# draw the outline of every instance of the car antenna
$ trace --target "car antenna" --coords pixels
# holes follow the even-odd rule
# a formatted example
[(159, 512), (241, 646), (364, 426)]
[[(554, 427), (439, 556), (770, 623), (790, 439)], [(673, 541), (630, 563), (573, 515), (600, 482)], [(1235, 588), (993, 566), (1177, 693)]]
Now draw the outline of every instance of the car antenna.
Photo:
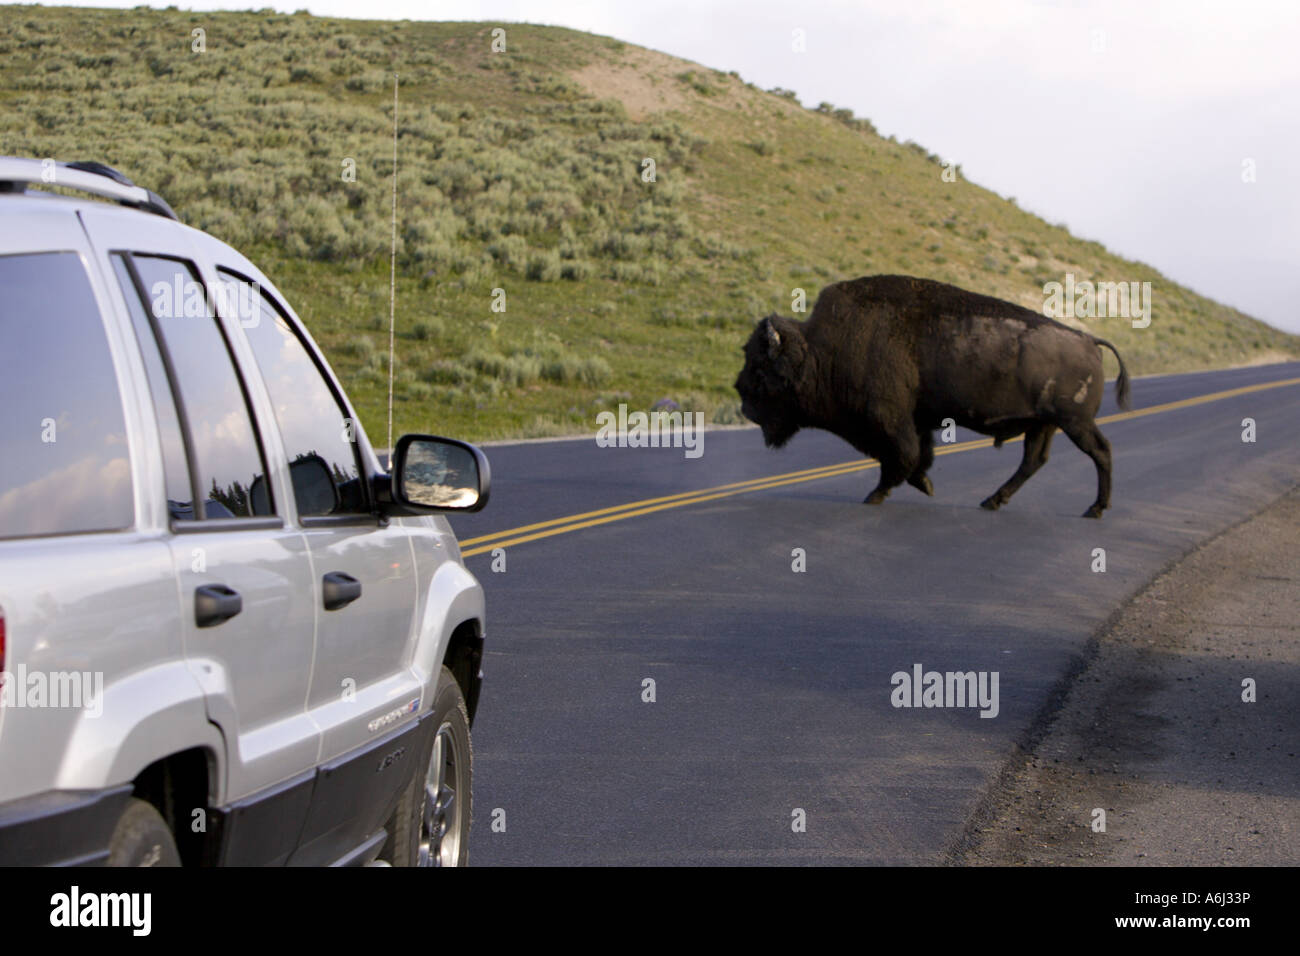
[(392, 471), (393, 439), (393, 412), (395, 333), (395, 269), (397, 245), (397, 185), (398, 95), (398, 74), (394, 73), (393, 159), (392, 219), (391, 228), (390, 285), (390, 321), (389, 360), (387, 444), (389, 460), (389, 470)]

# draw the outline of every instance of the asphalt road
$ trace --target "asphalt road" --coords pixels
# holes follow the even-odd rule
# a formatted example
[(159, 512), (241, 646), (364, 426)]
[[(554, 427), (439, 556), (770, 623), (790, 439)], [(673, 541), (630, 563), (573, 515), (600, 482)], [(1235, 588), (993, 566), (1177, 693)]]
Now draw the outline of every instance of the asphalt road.
[[(1022, 446), (970, 447), (981, 436), (958, 432), (958, 446), (941, 446), (933, 469), (934, 499), (904, 485), (879, 508), (860, 504), (879, 474), (871, 468), (781, 484), (756, 479), (863, 460), (848, 445), (828, 434), (804, 431), (779, 453), (765, 448), (756, 428), (706, 433), (703, 456), (689, 460), (680, 449), (600, 449), (592, 439), (492, 446), (493, 498), (485, 512), (453, 520), (471, 568), (488, 591), (486, 683), (475, 727), (473, 864), (905, 864), (941, 862), (1008, 757), (1080, 661), (1088, 639), (1113, 611), (1172, 559), (1276, 499), (1300, 480), (1300, 382), (1155, 411), (1153, 407), (1300, 377), (1300, 363), (1140, 380), (1133, 382), (1133, 413), (1101, 425), (1115, 452), (1113, 506), (1099, 522), (1079, 517), (1096, 493), (1092, 462), (1058, 433), (1049, 463), (998, 513), (977, 505), (1016, 469)], [(998, 673), (998, 716), (982, 719), (977, 708), (896, 708), (891, 674), (924, 670)], [(1257, 441), (1242, 442), (1242, 419), (1255, 419)], [(509, 534), (504, 532), (574, 515), (585, 517)], [(1096, 548), (1105, 548), (1106, 572), (1092, 571)], [(806, 554), (806, 572), (791, 570), (796, 547)], [(686, 496), (619, 511), (603, 510), (676, 495)], [(505, 571), (492, 571), (495, 546), (504, 550)], [(1102, 416), (1118, 412), (1109, 384)], [(646, 678), (654, 680), (654, 702), (644, 701)]]

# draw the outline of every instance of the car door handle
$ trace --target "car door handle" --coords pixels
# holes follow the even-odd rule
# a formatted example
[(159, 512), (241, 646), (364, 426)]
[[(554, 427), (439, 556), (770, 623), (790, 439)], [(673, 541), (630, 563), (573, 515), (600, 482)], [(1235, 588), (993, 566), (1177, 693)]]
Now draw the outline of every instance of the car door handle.
[(344, 607), (359, 598), (362, 593), (362, 586), (360, 582), (344, 572), (329, 572), (324, 575), (322, 585), (324, 608), (328, 611), (336, 610)]
[(239, 614), (242, 609), (242, 599), (238, 592), (222, 584), (212, 584), (198, 587), (195, 592), (195, 614), (197, 626), (201, 628), (216, 626)]

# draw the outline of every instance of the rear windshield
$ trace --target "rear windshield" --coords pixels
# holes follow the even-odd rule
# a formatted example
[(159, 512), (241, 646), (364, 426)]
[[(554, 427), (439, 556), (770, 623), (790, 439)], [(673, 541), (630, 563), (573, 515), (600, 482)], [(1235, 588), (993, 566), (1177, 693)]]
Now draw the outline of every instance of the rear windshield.
[(0, 256), (0, 431), (0, 538), (106, 531), (128, 528), (133, 522), (133, 491), (122, 403), (102, 321), (81, 257), (71, 252)]

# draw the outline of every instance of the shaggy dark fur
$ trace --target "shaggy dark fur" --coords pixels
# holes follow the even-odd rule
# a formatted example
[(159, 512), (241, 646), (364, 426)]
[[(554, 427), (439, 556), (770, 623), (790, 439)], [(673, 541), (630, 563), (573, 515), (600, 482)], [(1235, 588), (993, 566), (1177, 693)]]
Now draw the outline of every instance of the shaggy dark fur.
[(929, 280), (889, 275), (844, 281), (824, 288), (806, 322), (774, 315), (760, 321), (744, 348), (746, 362), (735, 383), (745, 416), (760, 425), (767, 445), (780, 448), (802, 427), (824, 428), (881, 463), (879, 484), (864, 501), (876, 505), (904, 480), (928, 494), (934, 494), (927, 472), (934, 460), (933, 433), (947, 417), (964, 427), (995, 437), (995, 444), (1024, 433), (1024, 458), (1013, 476), (981, 504), (995, 511), (1047, 460), (1052, 436), (1058, 427), (1096, 464), (1099, 494), (1084, 516), (1099, 517), (1111, 499), (1111, 451), (1094, 420), (1104, 393), (1100, 345), (1110, 348), (1119, 362), (1117, 402), (1127, 409), (1130, 385), (1124, 362), (1111, 344), (1012, 303)]

